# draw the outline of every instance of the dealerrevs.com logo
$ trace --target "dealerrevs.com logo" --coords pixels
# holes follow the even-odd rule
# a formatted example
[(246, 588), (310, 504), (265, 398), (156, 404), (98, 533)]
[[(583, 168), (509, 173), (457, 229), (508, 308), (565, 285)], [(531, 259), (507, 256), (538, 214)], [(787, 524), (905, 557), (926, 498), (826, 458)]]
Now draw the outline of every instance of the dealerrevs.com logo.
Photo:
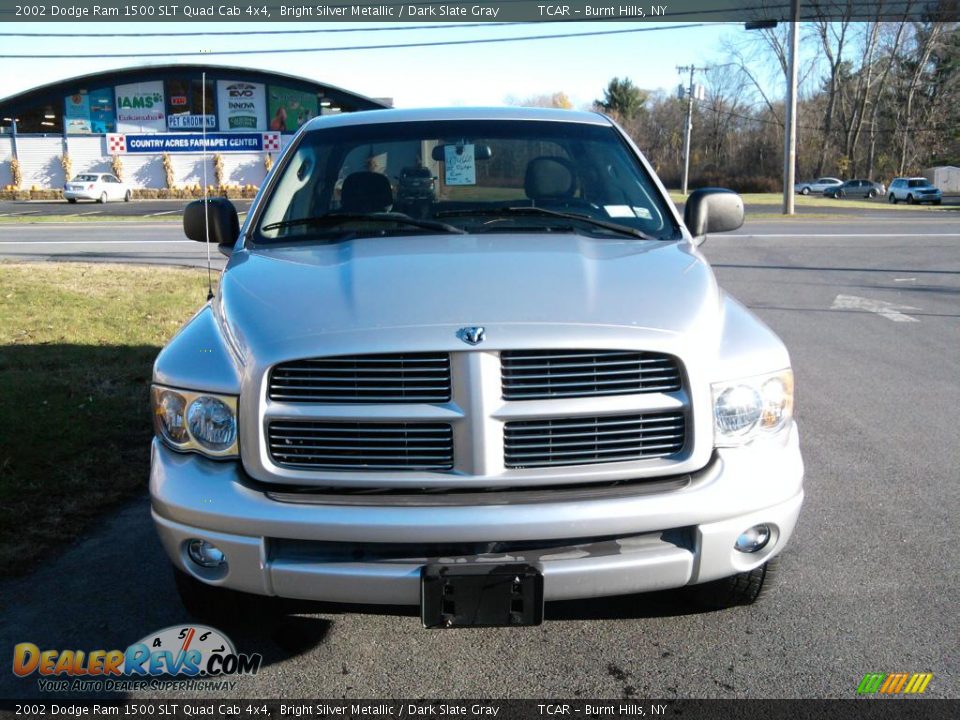
[(102, 650), (42, 649), (34, 643), (24, 642), (14, 646), (13, 673), (21, 679), (37, 675), (39, 690), (53, 692), (114, 691), (121, 692), (164, 684), (160, 679), (175, 680), (181, 688), (186, 680), (191, 689), (230, 690), (237, 684), (232, 677), (257, 674), (262, 662), (262, 655), (238, 653), (229, 637), (214, 628), (202, 625), (170, 626), (147, 636), (124, 649)]

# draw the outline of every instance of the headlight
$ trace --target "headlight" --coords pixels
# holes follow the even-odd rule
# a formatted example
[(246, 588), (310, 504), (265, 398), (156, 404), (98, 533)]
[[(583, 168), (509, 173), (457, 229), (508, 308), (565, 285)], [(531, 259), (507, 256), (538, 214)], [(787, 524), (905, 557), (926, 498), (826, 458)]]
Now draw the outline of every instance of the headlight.
[(239, 453), (237, 438), (237, 397), (175, 389), (154, 385), (151, 392), (155, 433), (171, 448), (181, 451), (194, 451), (215, 458), (237, 457)]
[(777, 433), (790, 425), (793, 412), (793, 370), (787, 369), (780, 372), (728, 382), (713, 384), (714, 425), (715, 445), (719, 447), (732, 447), (746, 444), (760, 437)]

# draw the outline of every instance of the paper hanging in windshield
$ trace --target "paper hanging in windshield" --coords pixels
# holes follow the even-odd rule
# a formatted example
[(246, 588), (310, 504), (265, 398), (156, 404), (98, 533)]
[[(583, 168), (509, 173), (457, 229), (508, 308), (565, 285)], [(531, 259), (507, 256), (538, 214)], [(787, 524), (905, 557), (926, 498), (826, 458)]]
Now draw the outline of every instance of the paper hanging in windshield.
[(476, 166), (474, 144), (468, 144), (460, 146), (448, 145), (444, 147), (445, 155), (445, 176), (444, 180), (446, 185), (476, 185)]

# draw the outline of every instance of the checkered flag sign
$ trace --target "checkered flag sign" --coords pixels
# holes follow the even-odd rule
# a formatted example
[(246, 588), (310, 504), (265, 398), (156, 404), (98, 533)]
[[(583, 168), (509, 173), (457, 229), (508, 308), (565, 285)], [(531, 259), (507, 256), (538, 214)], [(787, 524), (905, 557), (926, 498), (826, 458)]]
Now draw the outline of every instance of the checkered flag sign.
[(267, 133), (263, 133), (263, 152), (279, 152), (281, 148), (281, 137), (280, 133), (274, 132)]
[(112, 155), (120, 153), (126, 153), (126, 139), (124, 134), (107, 134), (108, 155)]

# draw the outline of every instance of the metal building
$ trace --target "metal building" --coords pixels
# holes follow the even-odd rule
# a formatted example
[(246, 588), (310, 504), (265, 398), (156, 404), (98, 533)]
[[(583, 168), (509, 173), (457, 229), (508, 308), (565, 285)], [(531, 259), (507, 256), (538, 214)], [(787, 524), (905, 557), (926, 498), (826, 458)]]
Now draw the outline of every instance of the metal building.
[(203, 178), (201, 138), (206, 130), (207, 155), (220, 154), (226, 185), (259, 185), (266, 172), (265, 155), (277, 152), (304, 122), (320, 114), (387, 108), (390, 102), (369, 98), (343, 89), (290, 75), (247, 68), (194, 64), (177, 64), (112, 70), (64, 80), (0, 99), (0, 189), (12, 184), (11, 158), (18, 159), (22, 176), (20, 189), (63, 187), (65, 163), (72, 173), (110, 171), (114, 156), (120, 156), (125, 181), (137, 188), (165, 188), (170, 180), (163, 156), (169, 156), (174, 186), (196, 184)]

